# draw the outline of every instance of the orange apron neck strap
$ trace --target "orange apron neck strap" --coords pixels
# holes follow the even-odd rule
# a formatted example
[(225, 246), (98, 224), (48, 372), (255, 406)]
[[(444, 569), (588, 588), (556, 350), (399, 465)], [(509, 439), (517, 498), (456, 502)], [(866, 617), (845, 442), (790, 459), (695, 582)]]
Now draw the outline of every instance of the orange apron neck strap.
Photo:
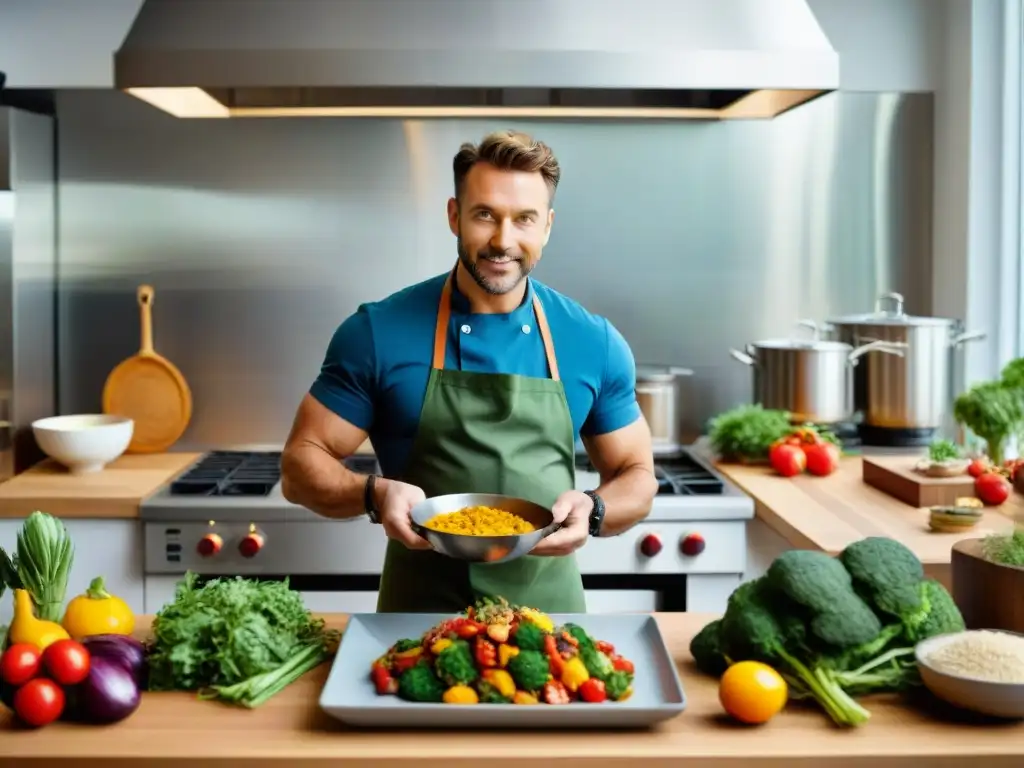
[[(435, 328), (432, 368), (443, 371), (445, 365), (447, 336), (451, 313), (452, 278), (450, 274), (445, 282), (442, 290)], [(560, 379), (557, 362), (550, 330), (545, 313), (538, 297), (534, 293), (533, 304), (551, 378), (556, 381)]]

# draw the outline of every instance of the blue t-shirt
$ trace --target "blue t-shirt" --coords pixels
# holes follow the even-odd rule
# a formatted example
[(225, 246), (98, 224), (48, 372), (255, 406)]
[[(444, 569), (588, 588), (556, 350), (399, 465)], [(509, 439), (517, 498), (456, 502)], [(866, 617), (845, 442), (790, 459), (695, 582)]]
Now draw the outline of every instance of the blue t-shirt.
[[(531, 298), (536, 291), (546, 315), (574, 427), (574, 438), (608, 433), (633, 423), (640, 415), (635, 392), (635, 361), (625, 339), (605, 318), (589, 313), (580, 304), (530, 278), (525, 300), (509, 314), (471, 314), (467, 300), (453, 284), (452, 308), (446, 352), (446, 368), (487, 373), (503, 373), (545, 378), (549, 376), (541, 335), (538, 331)], [(382, 300), (364, 304), (335, 330), (319, 375), (310, 390), (313, 397), (336, 414), (367, 432), (384, 475), (397, 478), (403, 474), (417, 429), (432, 360), (435, 323), (443, 285), (448, 272), (402, 290)]]

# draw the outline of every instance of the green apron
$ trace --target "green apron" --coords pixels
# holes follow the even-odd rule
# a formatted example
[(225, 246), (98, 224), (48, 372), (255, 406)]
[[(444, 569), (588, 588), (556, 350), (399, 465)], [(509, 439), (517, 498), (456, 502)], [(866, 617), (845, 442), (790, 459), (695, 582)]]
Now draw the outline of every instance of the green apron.
[[(549, 509), (560, 494), (574, 487), (574, 430), (545, 315), (536, 294), (533, 299), (536, 323), (544, 344), (550, 379), (444, 369), (451, 308), (452, 279), (449, 275), (442, 291), (435, 328), (433, 360), (410, 460), (403, 481), (421, 487), (427, 497), (461, 493), (495, 493), (525, 498)], [(454, 560), (430, 550), (410, 550), (400, 543), (389, 539), (379, 592), (377, 612), (461, 612), (482, 595), (503, 596), (513, 603), (553, 613), (582, 613), (586, 611), (582, 580), (574, 555), (555, 557), (525, 556), (506, 563), (480, 564)]]

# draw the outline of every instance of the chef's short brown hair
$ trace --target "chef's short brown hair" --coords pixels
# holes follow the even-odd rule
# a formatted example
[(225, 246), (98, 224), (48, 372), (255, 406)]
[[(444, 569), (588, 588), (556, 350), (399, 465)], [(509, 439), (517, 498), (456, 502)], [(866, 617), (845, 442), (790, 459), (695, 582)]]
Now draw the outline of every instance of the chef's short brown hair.
[(561, 174), (559, 163), (550, 147), (525, 133), (511, 130), (490, 133), (477, 145), (467, 142), (461, 146), (453, 161), (453, 167), (456, 198), (461, 195), (464, 180), (472, 167), (480, 162), (485, 162), (500, 170), (531, 172), (539, 172), (546, 184), (553, 200)]

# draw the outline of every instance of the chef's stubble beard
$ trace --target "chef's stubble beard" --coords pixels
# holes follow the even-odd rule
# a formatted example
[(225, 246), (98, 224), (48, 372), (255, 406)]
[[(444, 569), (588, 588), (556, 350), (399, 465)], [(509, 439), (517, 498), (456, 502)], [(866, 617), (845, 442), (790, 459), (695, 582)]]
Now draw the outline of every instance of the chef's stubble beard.
[(460, 262), (481, 289), (491, 295), (503, 295), (515, 289), (528, 275), (532, 270), (532, 266), (528, 266), (521, 260), (516, 262), (520, 273), (517, 278), (506, 285), (497, 285), (487, 279), (479, 270), (476, 264), (470, 258), (460, 236), (457, 240), (457, 249)]

